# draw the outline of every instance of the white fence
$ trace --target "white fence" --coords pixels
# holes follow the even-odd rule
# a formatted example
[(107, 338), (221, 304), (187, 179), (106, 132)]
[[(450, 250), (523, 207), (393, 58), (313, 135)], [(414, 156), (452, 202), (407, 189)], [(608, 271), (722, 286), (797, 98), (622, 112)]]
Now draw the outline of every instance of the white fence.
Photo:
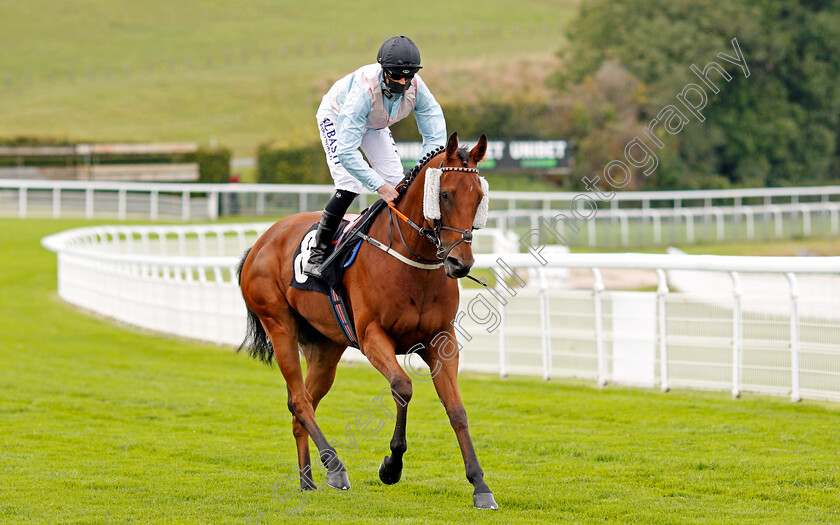
[[(604, 246), (636, 247), (680, 243), (773, 240), (795, 237), (810, 237), (815, 235), (832, 236), (840, 235), (840, 202), (818, 202), (813, 203), (743, 205), (736, 207), (703, 206), (690, 208), (604, 209), (595, 212), (585, 220), (576, 220), (568, 210), (503, 210), (491, 211), (488, 216), (488, 226), (523, 235), (528, 231), (541, 231), (546, 241), (563, 241), (566, 245), (595, 247)], [(558, 221), (557, 214), (565, 214)], [(551, 227), (557, 234), (548, 232)]]
[[(510, 237), (488, 228), (476, 238), (476, 251), (493, 252), (477, 255), (474, 274), (507, 276), (490, 289), (463, 288), (457, 328), (463, 369), (496, 373), (589, 378), (603, 384), (610, 382), (650, 386), (731, 390), (736, 396), (743, 391), (789, 395), (794, 398), (840, 399), (840, 258), (750, 257), (624, 254), (567, 254), (545, 249), (536, 255), (517, 253)], [(233, 270), (240, 255), (269, 224), (232, 224), (222, 225), (139, 227), (121, 226), (81, 228), (44, 238), (43, 245), (57, 253), (59, 295), (69, 302), (122, 321), (161, 332), (237, 346), (244, 336), (245, 309)], [(631, 292), (608, 288), (604, 285), (629, 272), (648, 274), (656, 292)], [(517, 268), (517, 278), (506, 274), (505, 267)], [(347, 358), (360, 358), (354, 350)]]
[[(840, 231), (840, 186), (821, 187), (651, 192), (616, 192), (614, 198), (599, 208), (590, 221), (568, 221), (571, 225), (564, 225), (566, 244), (596, 247), (629, 247), (682, 243), (780, 239), (800, 236), (837, 235)], [(0, 180), (0, 216), (33, 217), (70, 217), (196, 221), (217, 219), (221, 215), (235, 215), (279, 217), (297, 212), (323, 209), (333, 190), (332, 186), (316, 185), (140, 183), (89, 181)], [(580, 193), (521, 192), (491, 191), (490, 226), (513, 231), (520, 235), (538, 226), (539, 217), (550, 219), (561, 213), (571, 218), (569, 207)], [(363, 194), (358, 199), (359, 209), (364, 209), (373, 200), (371, 195)], [(596, 200), (596, 194), (585, 194)]]

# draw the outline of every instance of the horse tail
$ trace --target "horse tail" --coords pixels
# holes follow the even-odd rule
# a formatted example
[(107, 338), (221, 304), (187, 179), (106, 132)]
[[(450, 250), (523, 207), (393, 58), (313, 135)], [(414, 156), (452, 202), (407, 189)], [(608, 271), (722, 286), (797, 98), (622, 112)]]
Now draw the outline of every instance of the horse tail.
[[(247, 348), (249, 355), (253, 358), (258, 359), (266, 364), (270, 365), (274, 355), (273, 346), (257, 315), (252, 312), (246, 305), (247, 313), (246, 334), (243, 341), (237, 350), (238, 354), (243, 348)], [(241, 288), (241, 275), (242, 269), (251, 249), (249, 248), (244, 254), (236, 269), (239, 283)]]

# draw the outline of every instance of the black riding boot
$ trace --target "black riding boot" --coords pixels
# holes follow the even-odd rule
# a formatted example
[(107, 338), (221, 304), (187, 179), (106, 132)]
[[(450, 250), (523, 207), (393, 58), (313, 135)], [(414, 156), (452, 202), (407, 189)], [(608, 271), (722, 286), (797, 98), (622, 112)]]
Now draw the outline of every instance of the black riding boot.
[(321, 278), (322, 276), (320, 267), (329, 254), (332, 240), (337, 228), (341, 221), (342, 216), (333, 214), (327, 211), (324, 211), (317, 231), (314, 240), (315, 245), (310, 249), (310, 256), (308, 261), (304, 268), (303, 273), (312, 277)]

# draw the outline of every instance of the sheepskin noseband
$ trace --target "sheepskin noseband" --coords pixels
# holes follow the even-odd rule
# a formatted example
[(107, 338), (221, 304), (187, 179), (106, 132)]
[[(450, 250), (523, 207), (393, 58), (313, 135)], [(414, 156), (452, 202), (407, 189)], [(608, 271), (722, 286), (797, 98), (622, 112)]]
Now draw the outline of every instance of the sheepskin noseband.
[(483, 196), (480, 202), (474, 219), (473, 228), (476, 229), (484, 228), (486, 224), (488, 214), (490, 197), (489, 194), (489, 184), (484, 177), (479, 176)]
[(441, 219), (440, 202), (440, 181), (443, 170), (434, 168), (427, 168), (426, 171), (424, 191), (423, 209), (424, 217), (428, 220)]
[[(457, 168), (453, 169), (445, 169), (427, 168), (425, 178), (423, 209), (424, 217), (428, 220), (437, 220), (441, 219), (440, 203), (440, 182), (441, 176), (444, 170), (448, 171), (462, 170)], [(489, 185), (484, 177), (479, 176), (483, 196), (480, 202), (474, 219), (473, 228), (477, 229), (485, 227), (489, 208)]]

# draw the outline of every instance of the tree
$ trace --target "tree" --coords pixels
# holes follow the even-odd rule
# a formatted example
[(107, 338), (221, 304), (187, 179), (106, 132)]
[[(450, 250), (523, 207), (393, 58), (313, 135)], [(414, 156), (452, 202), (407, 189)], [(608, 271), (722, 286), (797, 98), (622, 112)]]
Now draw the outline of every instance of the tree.
[[(666, 137), (662, 163), (648, 182), (650, 188), (682, 188), (720, 185), (727, 182), (747, 186), (773, 186), (823, 183), (839, 179), (840, 103), (840, 1), (740, 0), (724, 3), (702, 0), (675, 2), (664, 0), (587, 0), (582, 4), (579, 17), (569, 32), (570, 46), (563, 55), (565, 68), (551, 79), (555, 88), (565, 96), (588, 82), (605, 63), (618, 64), (644, 85), (646, 93), (639, 107), (638, 123), (642, 128), (665, 104), (673, 104), (684, 84), (699, 81), (688, 69), (693, 63), (702, 68), (721, 52), (733, 55), (732, 38), (737, 39), (750, 71), (749, 78), (734, 76), (732, 81), (718, 80), (719, 94), (709, 93), (704, 122), (693, 120), (679, 135)], [(586, 135), (580, 142), (598, 138)]]

